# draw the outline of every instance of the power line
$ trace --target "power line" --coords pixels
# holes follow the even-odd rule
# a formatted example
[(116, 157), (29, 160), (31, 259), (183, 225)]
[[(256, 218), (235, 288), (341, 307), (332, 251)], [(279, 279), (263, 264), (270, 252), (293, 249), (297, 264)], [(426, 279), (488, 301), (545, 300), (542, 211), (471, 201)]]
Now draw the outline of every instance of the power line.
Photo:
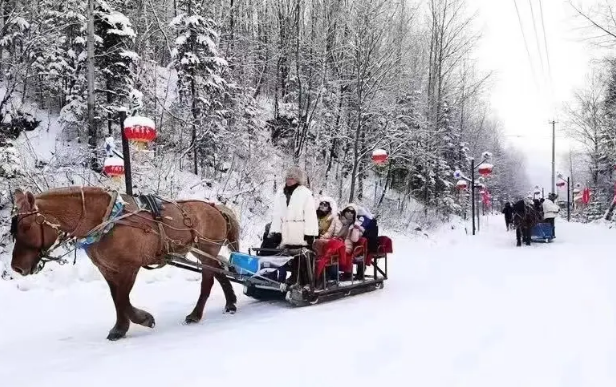
[(549, 86), (552, 97), (554, 103), (555, 96), (553, 80), (552, 73), (551, 65), (547, 40), (547, 36), (545, 28), (543, 9), (542, 4), (542, 0), (539, 0), (540, 12), (542, 28), (543, 32), (546, 57), (548, 68), (548, 74)]
[(533, 78), (533, 80), (537, 89), (539, 89), (536, 76), (533, 65), (531, 56), (524, 31), (522, 22), (518, 6), (516, 0), (513, 0), (515, 7), (519, 23), (520, 28), (522, 35), (524, 43), (530, 65), (531, 71)]
[(540, 63), (542, 72), (542, 78), (544, 77), (545, 71), (545, 67), (543, 61), (542, 53), (541, 51), (537, 29), (536, 24), (534, 12), (534, 9), (532, 5), (532, 1), (528, 0), (531, 12), (531, 16), (534, 32), (536, 44), (539, 56)]

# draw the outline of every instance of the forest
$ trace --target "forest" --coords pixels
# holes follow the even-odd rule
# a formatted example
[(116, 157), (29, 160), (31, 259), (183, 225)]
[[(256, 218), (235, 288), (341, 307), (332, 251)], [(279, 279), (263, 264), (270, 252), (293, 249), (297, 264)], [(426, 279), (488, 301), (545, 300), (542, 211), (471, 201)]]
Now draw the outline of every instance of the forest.
[(567, 167), (563, 174), (563, 178), (570, 177), (575, 194), (585, 188), (591, 191), (591, 202), (580, 211), (580, 221), (590, 221), (604, 218), (616, 193), (614, 184), (616, 165), (616, 59), (613, 54), (616, 43), (616, 2), (606, 1), (590, 6), (583, 6), (570, 2), (575, 12), (577, 20), (589, 47), (601, 53), (596, 61), (589, 66), (585, 84), (574, 92), (572, 98), (564, 107), (564, 122), (566, 134), (576, 141), (579, 146), (567, 153), (563, 162)]
[[(470, 157), (479, 161), (483, 152), (490, 151), (496, 167), (485, 183), (495, 200), (505, 200), (528, 190), (522, 154), (504, 144), (501, 125), (489, 103), (492, 73), (478, 70), (475, 50), (481, 38), (476, 11), (464, 0), (132, 0), (1, 0), (0, 39), (1, 125), (0, 176), (5, 204), (12, 188), (22, 186), (39, 191), (66, 184), (104, 185), (107, 178), (100, 173), (105, 154), (103, 145), (106, 137), (120, 138), (120, 112), (153, 118), (159, 136), (146, 154), (135, 156), (135, 185), (139, 191), (176, 197), (187, 185), (187, 176), (206, 187), (211, 198), (257, 209), (281, 182), (280, 170), (294, 163), (306, 169), (314, 194), (328, 194), (343, 202), (366, 202), (376, 210), (390, 208), (397, 214), (416, 211), (444, 216), (463, 213), (469, 196), (456, 190), (455, 169), (468, 174)], [(48, 158), (41, 158), (29, 142), (19, 141), (20, 134), (34, 131), (58, 132)], [(375, 148), (386, 149), (390, 158), (385, 166), (374, 166), (369, 156)]]

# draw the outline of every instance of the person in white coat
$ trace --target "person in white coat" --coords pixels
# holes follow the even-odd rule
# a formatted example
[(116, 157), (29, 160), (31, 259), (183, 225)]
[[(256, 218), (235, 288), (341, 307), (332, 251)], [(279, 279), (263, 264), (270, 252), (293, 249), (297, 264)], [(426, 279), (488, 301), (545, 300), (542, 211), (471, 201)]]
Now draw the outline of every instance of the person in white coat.
[(281, 245), (294, 247), (303, 246), (311, 247), (314, 240), (318, 235), (319, 230), (315, 202), (311, 191), (306, 187), (304, 174), (300, 168), (296, 167), (292, 167), (287, 172), (285, 176), (285, 187), (278, 192), (274, 204), (274, 209), (270, 233), (277, 233), (281, 234)]
[[(305, 175), (299, 167), (292, 167), (285, 173), (285, 186), (277, 195), (275, 199), (273, 216), (270, 231), (271, 234), (279, 234), (281, 242), (280, 245), (284, 247), (307, 247), (311, 249), (315, 239), (319, 234), (319, 228), (315, 202), (311, 191), (306, 186), (306, 180)], [(292, 273), (291, 277), (287, 282), (293, 285), (297, 280), (297, 272), (301, 260), (297, 259), (292, 262)], [(305, 276), (301, 282), (306, 282)], [(305, 273), (306, 269), (300, 272)]]
[(553, 230), (553, 235), (555, 238), (555, 219), (560, 211), (560, 207), (554, 202), (557, 196), (552, 192), (548, 197), (548, 198), (544, 200), (543, 204), (543, 208), (544, 220), (552, 226)]

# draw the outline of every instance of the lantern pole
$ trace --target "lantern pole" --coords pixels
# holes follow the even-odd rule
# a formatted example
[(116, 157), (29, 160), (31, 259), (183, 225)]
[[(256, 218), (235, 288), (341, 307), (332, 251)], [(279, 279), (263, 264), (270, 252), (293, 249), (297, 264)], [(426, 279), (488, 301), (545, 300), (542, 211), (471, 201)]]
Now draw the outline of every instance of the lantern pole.
[(131, 168), (130, 153), (129, 142), (125, 134), (124, 127), (124, 123), (126, 119), (126, 112), (121, 110), (120, 115), (120, 127), (122, 142), (122, 150), (124, 163), (125, 175), (125, 189), (127, 194), (133, 196), (132, 187), (132, 179)]
[[(454, 177), (468, 181), (471, 185), (470, 192), (471, 207), (472, 223), (472, 235), (476, 235), (476, 232), (479, 231), (480, 225), (480, 219), (481, 214), (478, 206), (475, 189), (476, 188), (475, 173), (475, 169), (477, 168), (481, 169), (482, 164), (489, 160), (492, 155), (488, 152), (484, 152), (482, 155), (482, 161), (476, 168), (475, 164), (475, 160), (472, 156), (470, 159), (470, 170), (471, 174), (470, 178), (466, 176), (459, 170), (454, 172)], [(488, 175), (491, 171), (492, 166), (489, 166), (487, 171)], [(477, 214), (477, 219), (475, 219), (475, 214)]]
[(570, 178), (571, 177), (567, 177), (567, 218), (568, 222), (570, 222), (571, 204), (570, 202), (571, 198)]
[(475, 167), (475, 162), (473, 157), (471, 160), (471, 201), (472, 223), (472, 236), (476, 235), (475, 218), (475, 171), (474, 173)]

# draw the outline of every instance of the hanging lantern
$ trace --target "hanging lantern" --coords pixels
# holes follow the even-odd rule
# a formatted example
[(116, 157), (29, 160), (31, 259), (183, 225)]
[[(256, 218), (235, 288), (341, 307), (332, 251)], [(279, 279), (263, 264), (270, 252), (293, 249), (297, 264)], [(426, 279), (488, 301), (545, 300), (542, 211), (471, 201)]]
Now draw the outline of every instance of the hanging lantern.
[(103, 170), (106, 175), (112, 178), (115, 182), (119, 182), (124, 174), (124, 164), (123, 160), (118, 157), (109, 157), (105, 160)]
[(127, 118), (124, 122), (124, 133), (127, 139), (142, 149), (146, 146), (147, 143), (152, 141), (157, 137), (154, 121), (146, 117), (133, 116)]
[(488, 190), (485, 189), (480, 192), (480, 193), (482, 196), (482, 201), (484, 205), (489, 206), (491, 196)]
[(584, 204), (588, 204), (590, 202), (591, 192), (589, 188), (585, 188), (583, 191), (582, 197), (582, 201)]
[(464, 180), (458, 180), (456, 184), (456, 188), (459, 190), (465, 190), (468, 186), (467, 182)]
[(388, 159), (388, 155), (386, 151), (382, 149), (377, 149), (373, 151), (372, 156), (372, 160), (375, 164), (380, 165), (382, 165), (386, 163)]
[(488, 163), (483, 163), (479, 165), (478, 170), (479, 174), (486, 177), (490, 175), (491, 174), (493, 169), (493, 165)]
[(556, 183), (556, 186), (560, 188), (564, 187), (566, 183), (564, 181), (560, 181)]

